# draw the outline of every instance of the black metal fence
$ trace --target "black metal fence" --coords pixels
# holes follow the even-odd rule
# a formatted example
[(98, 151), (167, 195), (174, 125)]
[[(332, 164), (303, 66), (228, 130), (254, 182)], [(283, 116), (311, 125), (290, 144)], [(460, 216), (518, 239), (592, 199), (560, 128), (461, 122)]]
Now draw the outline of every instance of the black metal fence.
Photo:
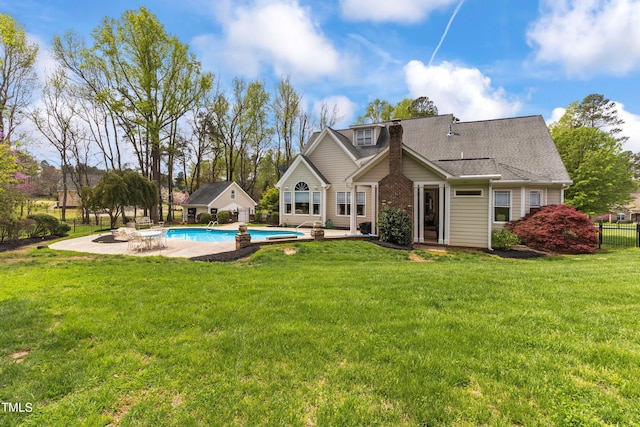
[(614, 247), (640, 247), (640, 224), (605, 224), (601, 222), (597, 225), (599, 232), (599, 247), (607, 246)]

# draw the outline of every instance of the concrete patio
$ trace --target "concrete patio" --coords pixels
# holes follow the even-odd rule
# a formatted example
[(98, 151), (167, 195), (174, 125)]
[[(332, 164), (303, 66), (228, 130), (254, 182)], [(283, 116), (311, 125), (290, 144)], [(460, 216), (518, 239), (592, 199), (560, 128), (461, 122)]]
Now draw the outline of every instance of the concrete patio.
[[(104, 233), (60, 241), (49, 245), (49, 249), (100, 254), (137, 256), (156, 256), (189, 258), (232, 251), (236, 249), (235, 241), (225, 242), (197, 242), (178, 239), (167, 239), (167, 247), (138, 251), (129, 250), (127, 241), (108, 243), (95, 242), (100, 236), (112, 236), (109, 231)], [(310, 239), (310, 233), (311, 229), (305, 228), (296, 229), (292, 228), (249, 227), (248, 231), (255, 230), (273, 230), (293, 232), (300, 232), (305, 235), (298, 239), (280, 240), (277, 242), (292, 242), (304, 239)], [(325, 230), (325, 238), (348, 237), (348, 230)], [(232, 230), (237, 230), (238, 223), (219, 226), (215, 229)]]

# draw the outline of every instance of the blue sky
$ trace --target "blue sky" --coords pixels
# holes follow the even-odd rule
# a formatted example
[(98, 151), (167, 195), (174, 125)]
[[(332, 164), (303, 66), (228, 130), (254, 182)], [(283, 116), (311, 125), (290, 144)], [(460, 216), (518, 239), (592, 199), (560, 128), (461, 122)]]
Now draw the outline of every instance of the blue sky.
[(223, 84), (229, 84), (234, 76), (264, 80), (271, 88), (281, 76), (289, 76), (297, 90), (303, 94), (309, 112), (316, 111), (322, 101), (338, 105), (342, 119), (337, 127), (346, 127), (362, 114), (370, 101), (378, 97), (395, 104), (402, 99), (428, 95), (443, 113), (452, 113), (464, 121), (539, 114), (549, 122), (560, 117), (564, 107), (592, 93), (601, 93), (618, 104), (619, 115), (624, 119), (623, 134), (630, 137), (624, 148), (640, 153), (640, 0), (336, 0), (318, 1), (296, 0), (113, 0), (106, 2), (63, 0), (0, 0), (0, 12), (10, 14), (22, 24), (31, 38), (41, 44), (40, 69), (48, 69), (50, 62), (46, 52), (54, 35), (73, 30), (89, 39), (91, 30), (98, 26), (104, 16), (119, 18), (124, 11), (145, 6), (155, 14), (168, 32), (188, 44), (206, 69), (217, 75)]

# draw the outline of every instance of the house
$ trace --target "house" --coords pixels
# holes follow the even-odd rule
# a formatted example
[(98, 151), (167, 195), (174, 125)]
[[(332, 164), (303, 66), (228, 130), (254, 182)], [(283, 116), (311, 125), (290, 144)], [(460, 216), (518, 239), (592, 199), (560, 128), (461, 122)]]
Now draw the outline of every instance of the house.
[(330, 222), (355, 234), (360, 229), (377, 234), (376, 224), (380, 210), (385, 206), (401, 207), (412, 216), (413, 242), (425, 242), (468, 247), (491, 248), (491, 232), (543, 205), (563, 203), (565, 189), (571, 181), (542, 117), (534, 116), (470, 122), (454, 122), (452, 114), (384, 123), (359, 125), (342, 130), (325, 129), (314, 134), (276, 185), (280, 192), (280, 222), (291, 226), (313, 221)]
[[(71, 180), (67, 181), (66, 202), (66, 208), (78, 208), (82, 206), (82, 203), (80, 187), (76, 182)], [(64, 197), (65, 193), (62, 179), (58, 182), (57, 199), (57, 207), (61, 208), (65, 202)], [(82, 185), (94, 186), (98, 183), (103, 174), (104, 173), (95, 173), (93, 174), (89, 174), (84, 178), (89, 182)]]
[(255, 208), (257, 204), (237, 183), (233, 182), (206, 183), (197, 190), (181, 205), (183, 209), (183, 221), (191, 223), (197, 222), (201, 214), (208, 213), (215, 216), (219, 211), (229, 211), (234, 221), (249, 221), (251, 215), (255, 215)]

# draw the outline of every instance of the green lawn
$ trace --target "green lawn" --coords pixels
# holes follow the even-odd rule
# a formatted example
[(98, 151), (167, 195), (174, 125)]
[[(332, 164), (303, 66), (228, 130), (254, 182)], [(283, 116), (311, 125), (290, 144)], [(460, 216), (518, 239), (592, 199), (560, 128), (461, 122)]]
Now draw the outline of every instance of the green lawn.
[(22, 254), (0, 254), (0, 401), (32, 403), (33, 412), (18, 413), (0, 412), (0, 425), (253, 425), (332, 426), (355, 425), (499, 425), (640, 425), (640, 250), (634, 249), (531, 260), (507, 260), (487, 255), (464, 252), (433, 253), (394, 251), (365, 242), (325, 242), (290, 244), (286, 255), (282, 245), (264, 248), (248, 260), (225, 264), (191, 262), (177, 259), (98, 256), (38, 249)]

